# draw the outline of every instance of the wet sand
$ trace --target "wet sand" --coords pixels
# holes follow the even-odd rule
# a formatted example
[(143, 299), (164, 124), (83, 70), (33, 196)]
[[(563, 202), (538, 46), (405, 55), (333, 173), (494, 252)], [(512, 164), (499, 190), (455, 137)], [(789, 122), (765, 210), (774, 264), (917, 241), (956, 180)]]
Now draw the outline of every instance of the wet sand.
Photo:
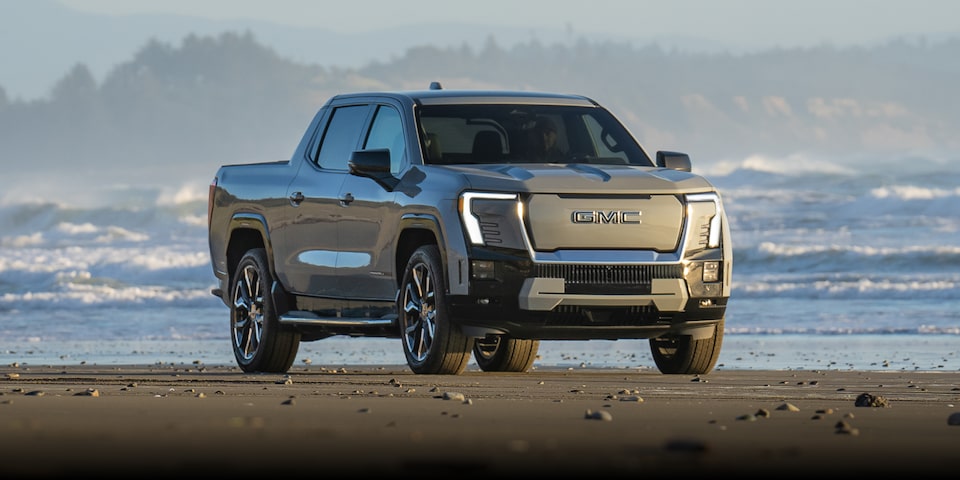
[(332, 368), (311, 365), (294, 367), (288, 374), (243, 374), (237, 367), (193, 365), (25, 366), (16, 364), (0, 367), (0, 477), (9, 478), (85, 476), (230, 475), (396, 475), (449, 474), (460, 478), (511, 474), (565, 476), (726, 473), (773, 478), (800, 475), (874, 474), (945, 474), (957, 471), (960, 455), (960, 372), (735, 370), (699, 375), (670, 376), (647, 370), (539, 368), (525, 374), (498, 374), (470, 371), (458, 376), (413, 375), (405, 366), (367, 366)]

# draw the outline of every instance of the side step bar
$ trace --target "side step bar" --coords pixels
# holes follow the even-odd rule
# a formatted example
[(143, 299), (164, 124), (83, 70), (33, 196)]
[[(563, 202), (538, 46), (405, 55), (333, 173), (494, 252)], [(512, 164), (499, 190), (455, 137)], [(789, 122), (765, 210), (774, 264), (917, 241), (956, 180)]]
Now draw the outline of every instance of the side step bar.
[(379, 318), (326, 317), (325, 318), (308, 311), (291, 311), (279, 317), (280, 323), (295, 324), (320, 325), (324, 326), (345, 327), (373, 327), (390, 326), (395, 324), (397, 320), (397, 315), (391, 315)]

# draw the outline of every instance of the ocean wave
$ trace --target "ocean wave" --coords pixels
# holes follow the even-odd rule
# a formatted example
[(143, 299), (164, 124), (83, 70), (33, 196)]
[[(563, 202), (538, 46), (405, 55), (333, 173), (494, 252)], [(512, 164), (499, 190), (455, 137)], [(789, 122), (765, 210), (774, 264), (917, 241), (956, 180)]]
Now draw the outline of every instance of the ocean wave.
[(876, 335), (960, 335), (960, 327), (942, 327), (922, 325), (917, 327), (906, 328), (900, 327), (861, 327), (857, 328), (824, 326), (816, 327), (766, 327), (724, 328), (724, 335), (769, 335), (773, 336), (786, 335), (827, 335), (831, 336)]
[(947, 173), (954, 175), (960, 173), (956, 160), (945, 156), (924, 155), (907, 158), (893, 156), (885, 157), (873, 155), (832, 155), (807, 152), (797, 152), (792, 154), (778, 155), (755, 154), (740, 158), (726, 159), (696, 163), (697, 171), (709, 178), (726, 180), (789, 177), (837, 177), (876, 178), (879, 174), (891, 176), (902, 176), (907, 175), (918, 176)]
[(921, 186), (909, 185), (892, 185), (872, 189), (870, 193), (875, 198), (881, 199), (894, 198), (907, 201), (916, 200), (949, 199), (960, 196), (960, 187), (956, 187), (952, 189), (946, 188), (933, 188)]
[(734, 248), (735, 271), (750, 273), (768, 272), (881, 272), (907, 274), (914, 273), (932, 273), (958, 270), (960, 266), (960, 245), (929, 245), (875, 246), (844, 243), (834, 244), (800, 244), (763, 241), (754, 246), (747, 245)]
[(825, 298), (844, 298), (852, 300), (875, 299), (899, 299), (914, 300), (927, 299), (943, 301), (960, 300), (960, 276), (954, 273), (933, 277), (892, 276), (882, 277), (870, 273), (858, 274), (844, 273), (836, 276), (820, 276), (805, 274), (772, 276), (768, 275), (735, 275), (731, 293), (738, 298), (765, 298), (769, 297), (818, 299)]

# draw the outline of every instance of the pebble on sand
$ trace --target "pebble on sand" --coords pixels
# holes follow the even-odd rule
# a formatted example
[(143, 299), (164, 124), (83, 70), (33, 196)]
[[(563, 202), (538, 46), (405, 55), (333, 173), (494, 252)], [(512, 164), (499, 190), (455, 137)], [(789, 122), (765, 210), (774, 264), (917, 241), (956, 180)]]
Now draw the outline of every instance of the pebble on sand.
[(463, 402), (465, 400), (465, 396), (463, 393), (455, 392), (443, 392), (443, 400), (455, 400)]
[(884, 397), (877, 395), (876, 396), (869, 393), (861, 393), (857, 398), (855, 402), (855, 406), (860, 407), (888, 407), (890, 406), (888, 402)]
[(799, 408), (792, 404), (787, 402), (782, 404), (775, 408), (778, 410), (783, 410), (793, 412), (799, 412), (800, 410)]
[(948, 425), (955, 426), (960, 426), (960, 412), (955, 412), (948, 417), (948, 422), (947, 420)]
[(608, 411), (602, 410), (594, 411), (588, 408), (585, 412), (584, 418), (593, 420), (612, 421), (612, 416)]

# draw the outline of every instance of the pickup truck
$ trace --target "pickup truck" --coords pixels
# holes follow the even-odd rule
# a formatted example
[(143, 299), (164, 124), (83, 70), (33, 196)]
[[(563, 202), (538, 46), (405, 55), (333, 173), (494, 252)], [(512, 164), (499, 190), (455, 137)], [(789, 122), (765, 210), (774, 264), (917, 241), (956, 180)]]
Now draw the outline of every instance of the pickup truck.
[(219, 284), (211, 290), (230, 310), (230, 338), (237, 363), (245, 372), (285, 372), (292, 366), (301, 343), (338, 335), (399, 338), (410, 370), (418, 374), (461, 374), (472, 357), (484, 372), (525, 372), (533, 366), (542, 340), (647, 339), (658, 370), (665, 374), (703, 374), (713, 370), (721, 348), (733, 263), (729, 228), (718, 190), (692, 170), (688, 154), (659, 150), (653, 160), (612, 112), (586, 96), (524, 91), (446, 90), (435, 81), (427, 90), (347, 93), (333, 96), (317, 112), (289, 160), (220, 166), (209, 188), (208, 229), (212, 267)]

